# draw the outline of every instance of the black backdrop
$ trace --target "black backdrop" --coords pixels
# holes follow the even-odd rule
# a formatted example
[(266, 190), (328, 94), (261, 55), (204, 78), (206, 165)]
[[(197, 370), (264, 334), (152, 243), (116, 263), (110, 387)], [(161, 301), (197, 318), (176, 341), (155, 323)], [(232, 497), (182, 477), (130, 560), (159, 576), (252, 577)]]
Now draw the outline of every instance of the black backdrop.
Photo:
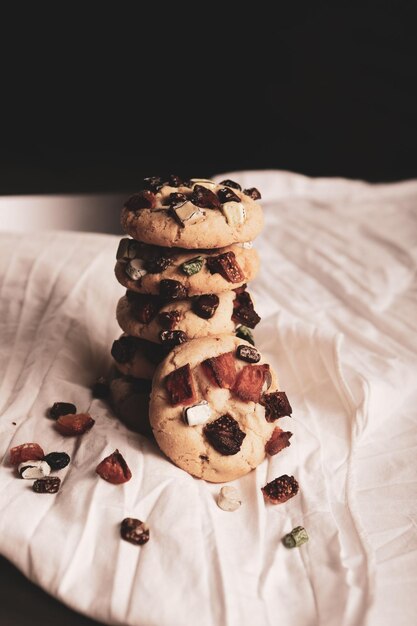
[[(68, 8), (35, 23), (35, 14), (12, 24), (12, 32), (2, 54), (2, 77), (0, 163), (0, 193), (134, 191), (143, 175), (177, 173), (184, 176), (207, 176), (222, 171), (247, 168), (281, 168), (316, 176), (343, 176), (374, 181), (391, 181), (417, 176), (415, 113), (417, 109), (416, 34), (411, 2), (401, 0), (318, 4), (307, 10), (295, 2), (284, 12), (275, 4), (276, 16), (266, 11), (240, 12), (226, 18), (224, 11), (199, 5), (200, 13), (154, 5), (152, 13), (101, 13), (91, 16), (72, 14)], [(3, 35), (10, 25), (3, 20)]]

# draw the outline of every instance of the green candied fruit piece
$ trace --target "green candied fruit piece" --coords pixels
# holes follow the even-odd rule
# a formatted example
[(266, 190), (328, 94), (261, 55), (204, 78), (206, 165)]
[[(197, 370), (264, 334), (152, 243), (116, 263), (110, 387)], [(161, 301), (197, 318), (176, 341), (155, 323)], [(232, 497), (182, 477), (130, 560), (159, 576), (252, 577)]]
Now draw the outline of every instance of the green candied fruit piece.
[(237, 329), (235, 333), (237, 337), (247, 341), (253, 345), (255, 347), (255, 343), (253, 335), (250, 329), (244, 325), (240, 325)]
[(294, 528), (291, 532), (284, 536), (282, 540), (283, 543), (286, 548), (293, 548), (298, 547), (302, 545), (307, 542), (308, 542), (309, 538), (306, 530), (303, 527), (299, 526)]
[(204, 262), (203, 256), (199, 256), (182, 263), (180, 266), (183, 272), (189, 276), (193, 275), (197, 273), (202, 269)]

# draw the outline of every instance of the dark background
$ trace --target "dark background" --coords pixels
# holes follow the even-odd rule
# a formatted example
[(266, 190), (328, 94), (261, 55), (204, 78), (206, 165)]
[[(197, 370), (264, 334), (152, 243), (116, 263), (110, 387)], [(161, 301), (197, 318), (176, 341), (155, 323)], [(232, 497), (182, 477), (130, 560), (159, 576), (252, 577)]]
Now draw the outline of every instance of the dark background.
[[(225, 15), (204, 4), (200, 15), (175, 6), (169, 14), (163, 5), (155, 5), (153, 14), (117, 14), (75, 15), (61, 7), (59, 14), (49, 14), (45, 23), (35, 14), (19, 21), (2, 56), (2, 77), (0, 163), (0, 194), (70, 192), (136, 191), (144, 175), (177, 173), (184, 176), (207, 176), (227, 170), (255, 168), (281, 168), (316, 176), (341, 176), (377, 181), (391, 181), (417, 176), (416, 142), (417, 37), (412, 1), (366, 2), (318, 3), (307, 9), (295, 1), (284, 11), (274, 4), (277, 17), (266, 11)], [(7, 21), (3, 23), (3, 36), (9, 30)]]

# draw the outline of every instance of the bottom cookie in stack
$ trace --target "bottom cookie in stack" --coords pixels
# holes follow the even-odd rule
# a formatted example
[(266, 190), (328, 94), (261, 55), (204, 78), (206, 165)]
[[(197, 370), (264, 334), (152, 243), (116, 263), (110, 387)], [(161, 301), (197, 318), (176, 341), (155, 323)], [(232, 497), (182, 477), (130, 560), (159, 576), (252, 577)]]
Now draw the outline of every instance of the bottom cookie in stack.
[(153, 435), (149, 420), (149, 404), (151, 388), (152, 384), (150, 380), (135, 378), (130, 376), (121, 375), (117, 373), (110, 383), (110, 397), (113, 410), (120, 421), (131, 430), (140, 434), (148, 438), (153, 439)]

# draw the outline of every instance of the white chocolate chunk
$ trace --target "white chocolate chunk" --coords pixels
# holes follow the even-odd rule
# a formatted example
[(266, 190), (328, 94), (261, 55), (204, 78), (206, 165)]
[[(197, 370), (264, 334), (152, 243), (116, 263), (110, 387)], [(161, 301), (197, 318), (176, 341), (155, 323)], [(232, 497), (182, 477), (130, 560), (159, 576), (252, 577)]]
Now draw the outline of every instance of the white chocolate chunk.
[(249, 242), (245, 242), (237, 244), (240, 247), (244, 249), (252, 249), (253, 247), (253, 242), (251, 241), (247, 241)]
[(49, 475), (51, 470), (50, 466), (46, 461), (38, 460), (32, 461), (25, 461), (18, 465), (18, 471), (21, 478), (28, 479), (37, 479), (45, 477)]
[(189, 426), (193, 426), (207, 422), (211, 415), (212, 411), (207, 401), (204, 401), (192, 406), (184, 408), (183, 414), (184, 420)]
[(227, 221), (230, 226), (235, 226), (240, 225), (244, 223), (246, 217), (246, 213), (243, 204), (239, 202), (228, 202), (224, 204), (223, 203), (222, 208), (223, 213), (225, 216)]
[(179, 220), (183, 224), (194, 224), (201, 221), (205, 218), (205, 211), (188, 201), (183, 204), (177, 207), (173, 208)]
[(223, 486), (220, 491), (217, 498), (217, 503), (220, 508), (225, 511), (234, 511), (238, 509), (241, 505), (241, 500), (239, 499), (239, 495), (237, 489), (231, 486)]
[(148, 272), (144, 268), (144, 260), (135, 258), (130, 261), (127, 265), (125, 270), (126, 272), (132, 280), (138, 280)]
[(196, 185), (200, 185), (209, 189), (214, 189), (212, 188), (216, 187), (216, 182), (213, 181), (208, 179), (198, 179), (194, 178), (189, 181), (192, 183), (192, 186)]

